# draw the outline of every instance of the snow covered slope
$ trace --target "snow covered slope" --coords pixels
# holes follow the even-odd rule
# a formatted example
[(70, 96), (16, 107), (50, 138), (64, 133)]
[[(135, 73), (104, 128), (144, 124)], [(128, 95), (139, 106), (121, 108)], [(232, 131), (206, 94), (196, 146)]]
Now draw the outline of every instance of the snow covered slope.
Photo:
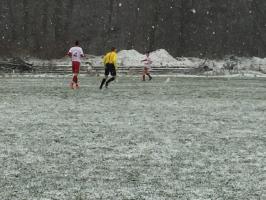
[[(191, 69), (193, 69), (206, 66), (213, 71), (206, 72), (206, 75), (219, 75), (238, 74), (242, 74), (247, 72), (251, 72), (262, 74), (266, 74), (266, 58), (251, 57), (251, 58), (244, 57), (228, 56), (223, 59), (218, 60), (212, 59), (207, 59), (188, 57), (181, 57), (175, 58), (169, 54), (165, 49), (160, 49), (150, 53), (150, 57), (153, 62), (152, 66), (155, 67), (167, 68), (176, 67)], [(144, 64), (140, 61), (145, 58), (145, 55), (133, 49), (129, 50), (123, 50), (118, 53), (118, 64), (120, 68), (127, 67), (143, 67)], [(71, 65), (70, 58), (66, 57), (61, 59), (47, 60), (42, 60), (34, 58), (26, 58), (25, 61), (36, 66), (40, 67), (44, 66), (45, 67), (50, 66), (51, 68), (55, 66), (67, 67)], [(87, 68), (98, 67), (103, 66), (103, 56), (86, 55), (82, 62), (82, 66)]]

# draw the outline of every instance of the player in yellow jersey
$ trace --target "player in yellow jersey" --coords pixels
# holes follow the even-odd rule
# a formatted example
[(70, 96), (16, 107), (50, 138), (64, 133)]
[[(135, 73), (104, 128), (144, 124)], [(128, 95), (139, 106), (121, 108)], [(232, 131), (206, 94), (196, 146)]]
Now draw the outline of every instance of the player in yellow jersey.
[[(108, 88), (109, 83), (115, 80), (116, 76), (117, 64), (117, 57), (116, 48), (113, 47), (110, 52), (105, 55), (104, 58), (105, 72), (105, 76), (102, 81), (100, 87), (100, 89), (102, 89), (105, 83), (105, 87)], [(112, 77), (108, 80), (107, 80), (109, 75), (110, 73)]]

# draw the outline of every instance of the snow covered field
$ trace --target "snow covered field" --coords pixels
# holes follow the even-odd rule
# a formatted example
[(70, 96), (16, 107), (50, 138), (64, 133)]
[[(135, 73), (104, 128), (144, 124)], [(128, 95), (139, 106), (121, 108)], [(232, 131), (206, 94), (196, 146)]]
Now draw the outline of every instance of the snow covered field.
[(151, 82), (140, 82), (139, 78), (130, 78), (122, 77), (107, 90), (98, 91), (100, 77), (82, 77), (81, 82), (81, 89), (73, 91), (67, 88), (68, 80), (64, 78), (1, 78), (0, 97), (0, 200), (72, 200), (103, 199), (110, 200), (143, 199), (147, 200), (182, 199), (215, 199), (219, 200), (230, 199), (246, 199), (251, 200), (266, 199), (266, 125), (265, 121), (266, 101), (266, 78), (213, 78), (181, 77), (177, 78), (157, 77)]

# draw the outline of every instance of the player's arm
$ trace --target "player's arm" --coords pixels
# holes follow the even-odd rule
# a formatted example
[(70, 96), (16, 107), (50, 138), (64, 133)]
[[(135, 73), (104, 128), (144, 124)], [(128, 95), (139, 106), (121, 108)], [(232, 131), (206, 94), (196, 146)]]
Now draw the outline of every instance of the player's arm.
[(72, 56), (72, 49), (70, 49), (66, 55), (70, 57)]
[(107, 54), (103, 57), (103, 61), (104, 65), (105, 66), (107, 62), (107, 58), (108, 54)]
[(113, 62), (116, 69), (118, 68), (117, 61), (117, 55), (116, 52), (113, 58)]
[(81, 57), (83, 57), (84, 59), (85, 55), (82, 49), (81, 50)]

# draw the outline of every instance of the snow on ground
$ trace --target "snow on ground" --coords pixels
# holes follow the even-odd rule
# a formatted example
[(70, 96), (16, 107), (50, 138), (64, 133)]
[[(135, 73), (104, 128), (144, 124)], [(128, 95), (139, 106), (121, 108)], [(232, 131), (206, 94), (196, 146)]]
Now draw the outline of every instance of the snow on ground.
[[(153, 62), (152, 66), (157, 67), (175, 67), (192, 68), (196, 68), (204, 66), (207, 66), (214, 71), (205, 73), (208, 75), (212, 75), (214, 76), (218, 75), (239, 74), (247, 73), (250, 71), (258, 72), (261, 74), (266, 74), (266, 58), (261, 58), (253, 57), (249, 58), (232, 56), (228, 56), (223, 59), (217, 60), (196, 58), (190, 57), (181, 57), (175, 58), (169, 54), (166, 50), (162, 49), (150, 53), (150, 56)], [(145, 55), (140, 53), (135, 50), (123, 50), (118, 53), (118, 63), (119, 67), (143, 67), (143, 63), (140, 62), (145, 58)], [(65, 57), (61, 59), (46, 60), (42, 60), (34, 58), (27, 58), (26, 61), (30, 63), (34, 64), (34, 66), (70, 66), (70, 58)], [(86, 57), (83, 61), (82, 65), (88, 67), (99, 66), (103, 66), (102, 56), (98, 56), (86, 55)]]
[[(165, 78), (163, 77), (182, 78), (205, 78), (207, 79), (211, 77), (214, 78), (237, 78), (241, 79), (258, 78), (266, 78), (266, 74), (263, 74), (259, 72), (253, 71), (242, 71), (242, 73), (240, 74), (232, 74), (228, 73), (221, 75), (213, 75), (213, 72), (205, 73), (202, 75), (181, 74), (157, 74), (152, 76), (161, 78), (159, 77)], [(0, 74), (0, 78), (69, 78), (73, 76), (71, 73), (67, 74), (54, 74), (50, 73), (40, 74), (34, 74), (30, 73), (22, 74), (14, 73), (16, 74)], [(141, 76), (139, 75), (132, 75), (118, 74), (118, 77), (129, 78), (138, 78)], [(92, 77), (92, 75), (88, 74), (80, 74), (79, 77)], [(104, 75), (99, 75), (102, 76)]]
[(81, 89), (73, 91), (68, 88), (69, 78), (1, 78), (0, 95), (0, 200), (36, 199), (55, 200), (86, 200), (93, 199), (113, 200), (136, 199), (159, 200), (166, 199), (170, 200), (183, 199), (266, 199), (265, 166), (266, 143), (265, 132), (266, 128), (265, 119), (266, 95), (265, 78), (240, 79), (236, 78), (176, 78), (172, 77), (154, 78), (152, 82), (141, 82), (138, 77), (121, 77), (107, 90), (99, 91), (100, 77), (81, 77)]

